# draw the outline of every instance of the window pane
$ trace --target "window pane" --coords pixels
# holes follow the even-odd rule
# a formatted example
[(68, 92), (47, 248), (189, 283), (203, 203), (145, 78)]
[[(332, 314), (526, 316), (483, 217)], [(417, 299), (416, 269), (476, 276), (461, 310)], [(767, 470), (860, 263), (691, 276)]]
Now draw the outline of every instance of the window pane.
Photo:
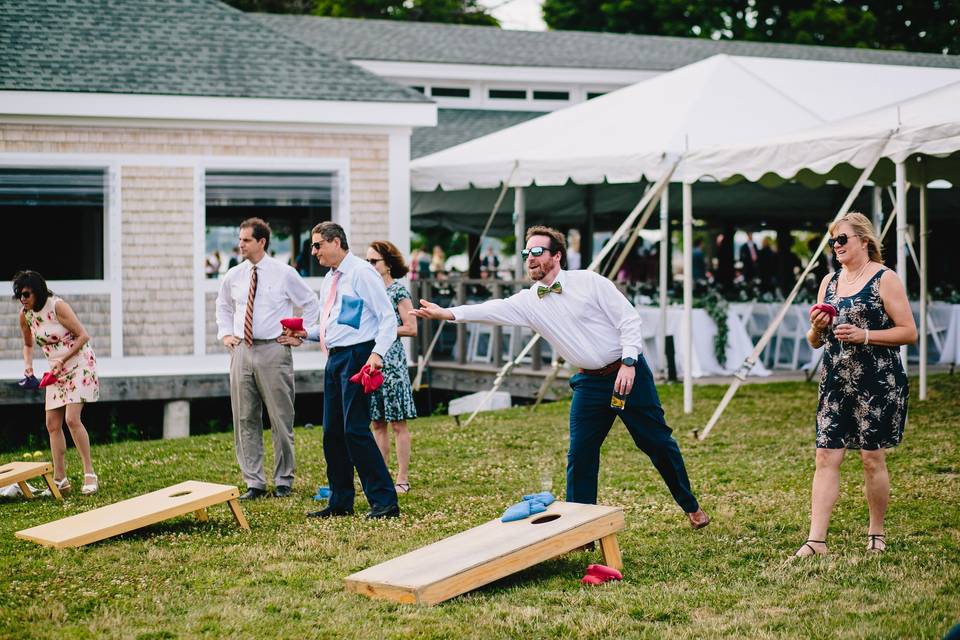
[(37, 271), (48, 280), (104, 279), (104, 230), (106, 178), (105, 170), (43, 169), (16, 169), (2, 168), (0, 172), (0, 211), (9, 241), (5, 250), (0, 255), (0, 275), (9, 281), (18, 270), (29, 269)]
[(490, 89), (489, 92), (489, 97), (492, 99), (516, 99), (525, 100), (527, 95), (526, 90)]
[(535, 90), (533, 93), (534, 100), (546, 100), (565, 101), (569, 100), (569, 92), (565, 91), (541, 91)]
[(271, 226), (271, 237), (268, 249), (270, 255), (294, 267), (304, 276), (319, 276), (326, 272), (310, 254), (310, 232), (317, 223), (332, 219), (332, 203), (337, 175), (330, 173), (224, 171), (211, 171), (206, 174), (206, 197), (205, 272), (208, 277), (217, 277), (239, 262), (238, 239), (240, 222), (251, 217), (261, 217)]
[(431, 95), (435, 97), (451, 97), (470, 98), (470, 88), (439, 87), (433, 87), (431, 90)]

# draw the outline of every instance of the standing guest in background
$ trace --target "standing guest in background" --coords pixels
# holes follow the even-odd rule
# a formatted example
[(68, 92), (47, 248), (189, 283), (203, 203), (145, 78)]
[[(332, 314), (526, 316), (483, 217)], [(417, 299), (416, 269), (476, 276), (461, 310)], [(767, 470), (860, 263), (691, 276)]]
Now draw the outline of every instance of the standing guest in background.
[(639, 350), (643, 342), (640, 317), (633, 306), (611, 281), (592, 271), (566, 271), (562, 269), (566, 248), (564, 235), (552, 227), (534, 226), (526, 231), (526, 248), (520, 252), (534, 285), (507, 298), (445, 309), (424, 299), (413, 313), (420, 318), (458, 322), (479, 322), (498, 325), (526, 326), (540, 333), (563, 359), (581, 370), (570, 379), (573, 397), (570, 409), (570, 443), (568, 455), (566, 497), (569, 502), (596, 504), (601, 447), (617, 417), (621, 418), (638, 448), (647, 454), (678, 504), (686, 513), (691, 526), (700, 529), (711, 522), (692, 492), (681, 452), (665, 419), (650, 370)]
[(772, 239), (769, 237), (764, 237), (762, 241), (762, 246), (757, 256), (756, 267), (757, 274), (766, 288), (771, 290), (777, 285), (777, 271), (778, 257), (777, 252), (774, 248)]
[(404, 285), (396, 280), (407, 274), (402, 255), (396, 246), (387, 241), (375, 241), (367, 248), (367, 261), (372, 264), (383, 280), (396, 316), (397, 338), (386, 352), (382, 371), (384, 379), (383, 385), (369, 396), (373, 434), (385, 462), (389, 468), (390, 450), (390, 438), (388, 422), (395, 435), (398, 467), (394, 487), (399, 495), (409, 492), (409, 464), (412, 438), (406, 421), (417, 417), (412, 391), (406, 352), (399, 338), (417, 336), (417, 319), (411, 314), (412, 308), (410, 293)]
[(758, 250), (753, 238), (753, 232), (747, 232), (747, 241), (740, 247), (739, 254), (739, 259), (742, 265), (741, 272), (744, 279), (748, 282), (757, 276), (757, 264), (759, 257)]
[(294, 446), (294, 372), (290, 346), (281, 343), (281, 319), (292, 315), (294, 305), (302, 308), (304, 323), (314, 323), (319, 313), (317, 297), (294, 268), (267, 255), (271, 233), (269, 225), (261, 218), (251, 218), (241, 222), (239, 237), (240, 256), (245, 260), (227, 272), (221, 283), (216, 304), (218, 338), (230, 352), (230, 393), (234, 424), (236, 455), (247, 490), (239, 498), (243, 500), (258, 499), (268, 494), (264, 468), (263, 425), (262, 418), (264, 404), (270, 420), (274, 454), (274, 496), (281, 497), (291, 496), (295, 469)]
[(568, 244), (567, 269), (571, 271), (581, 269), (582, 259), (580, 251), (581, 237), (580, 232), (576, 229), (570, 229), (568, 236)]
[(907, 414), (909, 390), (898, 347), (916, 342), (917, 333), (910, 305), (903, 286), (896, 274), (883, 266), (880, 247), (870, 220), (860, 213), (851, 212), (832, 223), (829, 229), (830, 243), (842, 269), (823, 278), (817, 302), (832, 304), (838, 312), (836, 325), (831, 328), (831, 316), (815, 308), (810, 311), (811, 327), (806, 337), (814, 349), (825, 345), (818, 411), (816, 415), (816, 468), (813, 479), (811, 517), (807, 539), (795, 556), (825, 555), (829, 520), (840, 489), (840, 469), (846, 450), (859, 450), (863, 465), (869, 516), (867, 551), (883, 552), (886, 547), (884, 524), (891, 488), (885, 459), (887, 450), (901, 443)]
[(303, 331), (285, 330), (284, 343), (298, 345), (303, 338), (319, 341), (322, 350), (329, 355), (324, 372), (324, 396), (323, 445), (331, 494), (326, 508), (306, 514), (310, 517), (327, 518), (352, 514), (354, 507), (354, 467), (370, 507), (369, 519), (391, 518), (400, 516), (396, 490), (383, 457), (370, 430), (370, 409), (361, 386), (349, 380), (365, 366), (380, 371), (384, 365), (383, 359), (397, 339), (397, 325), (394, 307), (387, 295), (383, 280), (370, 263), (350, 253), (347, 238), (342, 227), (334, 222), (322, 222), (312, 230), (312, 251), (319, 264), (330, 269), (323, 282), (319, 296), (324, 302), (319, 322)]
[(419, 275), (418, 271), (419, 267), (419, 262), (421, 251), (419, 248), (415, 248), (412, 252), (410, 258), (409, 267), (408, 267), (411, 280), (417, 280)]
[(434, 245), (429, 270), (434, 274), (445, 273), (446, 269), (445, 267), (446, 257), (441, 245)]
[(54, 468), (54, 480), (61, 493), (72, 488), (66, 473), (65, 459), (66, 443), (62, 428), (65, 420), (83, 464), (84, 478), (81, 493), (86, 495), (99, 491), (99, 481), (92, 464), (89, 436), (81, 420), (81, 413), (85, 403), (99, 400), (99, 384), (94, 353), (89, 343), (90, 337), (69, 305), (49, 291), (45, 279), (36, 271), (20, 271), (13, 278), (14, 298), (20, 301), (19, 325), (23, 336), (24, 376), (33, 376), (33, 344), (39, 346), (48, 360), (50, 372), (58, 379), (46, 388), (46, 422)]
[(702, 237), (698, 237), (693, 241), (692, 260), (692, 277), (695, 282), (705, 281), (707, 277), (706, 257), (703, 248), (704, 241)]
[(482, 258), (481, 263), (482, 270), (486, 271), (491, 278), (496, 278), (500, 265), (500, 261), (499, 257), (495, 255), (494, 248), (490, 246), (486, 250), (486, 255)]
[[(831, 271), (831, 259), (832, 251), (828, 244), (818, 258), (814, 267), (811, 273), (815, 278), (817, 283), (821, 282)], [(811, 256), (815, 253), (820, 242), (819, 238), (811, 238), (807, 244), (808, 250)]]

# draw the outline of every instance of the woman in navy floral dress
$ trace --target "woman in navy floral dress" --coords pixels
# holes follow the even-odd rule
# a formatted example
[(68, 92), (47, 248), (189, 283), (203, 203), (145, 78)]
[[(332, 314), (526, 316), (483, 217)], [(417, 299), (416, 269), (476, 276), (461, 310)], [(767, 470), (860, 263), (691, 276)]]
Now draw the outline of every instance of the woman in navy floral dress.
[(838, 312), (835, 320), (821, 310), (811, 309), (811, 328), (806, 336), (813, 347), (825, 346), (818, 411), (816, 417), (816, 469), (813, 481), (811, 523), (807, 540), (796, 553), (797, 557), (827, 553), (826, 537), (830, 514), (839, 494), (839, 469), (847, 449), (859, 450), (864, 469), (866, 494), (869, 510), (867, 550), (880, 553), (885, 549), (884, 522), (889, 495), (889, 479), (885, 459), (886, 450), (900, 444), (907, 415), (908, 383), (900, 358), (899, 346), (915, 342), (917, 333), (911, 309), (903, 285), (895, 273), (883, 266), (879, 245), (870, 221), (861, 213), (848, 213), (830, 226), (830, 243), (842, 270), (823, 277), (817, 302), (831, 304)]
[(406, 420), (417, 418), (409, 374), (406, 352), (399, 338), (417, 336), (416, 318), (411, 314), (412, 304), (409, 293), (405, 286), (395, 280), (407, 274), (408, 270), (402, 255), (396, 246), (387, 241), (374, 241), (367, 249), (367, 259), (384, 279), (388, 294), (394, 306), (398, 326), (397, 339), (385, 354), (382, 372), (384, 377), (384, 384), (369, 396), (373, 434), (385, 461), (389, 467), (390, 447), (390, 437), (387, 427), (388, 422), (395, 433), (398, 465), (395, 488), (398, 493), (407, 493), (410, 489), (408, 474), (411, 444), (411, 437)]

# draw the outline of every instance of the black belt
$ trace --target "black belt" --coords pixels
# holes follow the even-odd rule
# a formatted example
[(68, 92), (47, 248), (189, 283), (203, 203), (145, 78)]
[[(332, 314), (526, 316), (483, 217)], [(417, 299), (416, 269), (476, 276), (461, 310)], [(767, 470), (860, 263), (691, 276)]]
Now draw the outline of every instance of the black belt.
[(370, 345), (372, 349), (372, 347), (376, 342), (372, 340), (368, 341), (351, 345), (335, 346), (328, 349), (328, 354), (334, 354), (340, 352)]

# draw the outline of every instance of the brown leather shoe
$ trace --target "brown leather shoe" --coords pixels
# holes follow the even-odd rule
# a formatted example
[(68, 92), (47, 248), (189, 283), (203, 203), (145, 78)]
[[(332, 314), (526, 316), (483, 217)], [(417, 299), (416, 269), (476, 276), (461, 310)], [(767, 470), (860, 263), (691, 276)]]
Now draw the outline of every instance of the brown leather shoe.
[(701, 529), (707, 526), (711, 521), (708, 515), (701, 509), (692, 513), (686, 513), (692, 527), (695, 529)]

